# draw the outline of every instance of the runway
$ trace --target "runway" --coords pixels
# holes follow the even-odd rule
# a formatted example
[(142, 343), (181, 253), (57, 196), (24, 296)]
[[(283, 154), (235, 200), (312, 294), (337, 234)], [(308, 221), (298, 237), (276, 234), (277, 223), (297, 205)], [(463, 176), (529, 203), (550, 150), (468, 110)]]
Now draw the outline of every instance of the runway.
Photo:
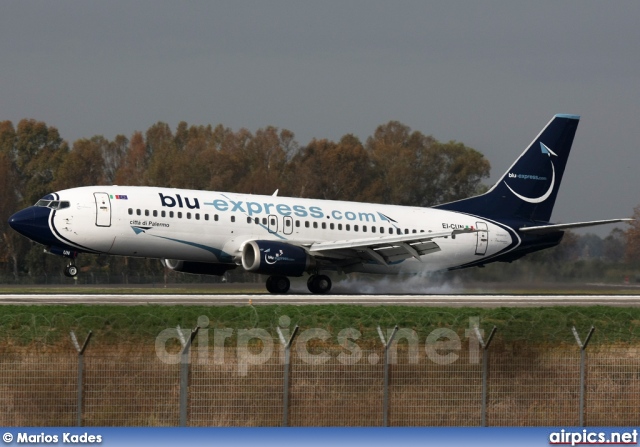
[(506, 307), (591, 306), (597, 305), (631, 307), (640, 307), (640, 296), (636, 295), (320, 295), (302, 294), (280, 295), (256, 294), (190, 294), (186, 295), (152, 294), (0, 294), (0, 305), (69, 305), (74, 304), (97, 305), (192, 305), (219, 306), (230, 305), (234, 306), (261, 305), (311, 305), (344, 304), (372, 306), (388, 306), (392, 305), (409, 306), (454, 307), (483, 307), (487, 308)]

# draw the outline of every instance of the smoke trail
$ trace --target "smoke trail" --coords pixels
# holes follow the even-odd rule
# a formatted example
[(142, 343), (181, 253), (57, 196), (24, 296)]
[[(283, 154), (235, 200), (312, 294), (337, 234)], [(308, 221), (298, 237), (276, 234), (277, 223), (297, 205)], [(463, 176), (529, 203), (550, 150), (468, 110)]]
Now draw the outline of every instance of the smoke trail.
[(332, 293), (359, 294), (457, 294), (464, 292), (464, 287), (461, 280), (456, 277), (450, 278), (444, 278), (441, 273), (424, 273), (417, 275), (383, 276), (366, 276), (352, 275), (342, 280), (336, 281), (333, 286)]

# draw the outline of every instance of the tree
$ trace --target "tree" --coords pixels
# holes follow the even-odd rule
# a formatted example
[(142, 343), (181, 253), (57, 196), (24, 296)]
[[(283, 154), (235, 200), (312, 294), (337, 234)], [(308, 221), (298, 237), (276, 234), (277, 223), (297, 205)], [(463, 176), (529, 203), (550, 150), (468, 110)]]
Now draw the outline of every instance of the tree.
[(370, 201), (396, 204), (401, 205), (428, 206), (468, 197), (479, 192), (481, 180), (489, 176), (490, 164), (480, 153), (457, 142), (441, 143), (430, 136), (426, 136), (396, 121), (391, 121), (385, 125), (379, 126), (372, 137), (367, 140), (366, 146), (372, 165), (375, 179), (370, 190), (371, 194)]
[(625, 253), (625, 258), (628, 262), (632, 262), (636, 263), (640, 262), (640, 204), (634, 208), (634, 212), (632, 217), (634, 220), (627, 223), (629, 226), (625, 233), (627, 242)]
[(141, 132), (135, 132), (130, 141), (128, 150), (122, 162), (115, 175), (115, 184), (132, 186), (141, 185), (145, 185), (146, 181), (146, 172), (148, 160), (147, 148)]
[(359, 140), (354, 135), (345, 135), (338, 144), (327, 140), (313, 140), (293, 157), (288, 167), (288, 184), (293, 185), (289, 189), (294, 196), (301, 197), (336, 200), (360, 200), (367, 195), (372, 176), (368, 156)]
[(149, 185), (167, 187), (172, 187), (171, 179), (174, 168), (174, 164), (178, 156), (178, 152), (172, 132), (168, 125), (162, 122), (158, 122), (146, 131), (146, 138), (147, 152), (149, 159), (146, 178)]
[(0, 190), (4, 192), (0, 201), (0, 242), (3, 248), (0, 254), (0, 263), (7, 263), (11, 262), (11, 269), (16, 276), (18, 269), (18, 263), (19, 249), (21, 241), (19, 235), (10, 229), (8, 222), (11, 215), (19, 210), (18, 199), (18, 192), (16, 188), (18, 181), (16, 174), (16, 170), (12, 158), (15, 139), (15, 131), (11, 122), (5, 121), (0, 123)]
[(625, 248), (627, 244), (627, 237), (625, 232), (619, 228), (614, 228), (610, 233), (603, 241), (602, 253), (605, 260), (611, 262), (619, 262), (623, 261), (625, 253)]
[(45, 195), (53, 191), (53, 184), (57, 171), (62, 164), (68, 152), (68, 145), (60, 136), (57, 129), (53, 127), (48, 127), (45, 123), (26, 119), (19, 122), (16, 133), (15, 152), (15, 164), (20, 180), (19, 187), (23, 206), (32, 204)]
[(105, 174), (103, 152), (103, 146), (109, 144), (101, 137), (94, 137), (91, 139), (85, 139), (77, 140), (73, 145), (72, 149), (66, 157), (64, 162), (60, 167), (57, 172), (53, 187), (56, 190), (65, 189), (74, 187), (87, 186), (105, 183)]
[(93, 138), (100, 138), (99, 144), (102, 154), (104, 170), (104, 183), (110, 185), (115, 183), (116, 174), (122, 163), (129, 147), (129, 141), (124, 135), (117, 135), (114, 141), (110, 142), (102, 137), (103, 136)]

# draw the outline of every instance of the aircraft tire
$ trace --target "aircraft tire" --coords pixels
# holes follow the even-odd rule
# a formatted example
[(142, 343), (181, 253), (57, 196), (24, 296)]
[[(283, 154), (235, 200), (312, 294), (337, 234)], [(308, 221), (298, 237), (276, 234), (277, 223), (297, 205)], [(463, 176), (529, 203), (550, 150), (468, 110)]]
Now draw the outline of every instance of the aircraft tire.
[(307, 282), (308, 289), (314, 294), (324, 294), (328, 293), (331, 289), (332, 283), (329, 277), (325, 275), (311, 275)]
[(277, 276), (270, 276), (267, 280), (266, 287), (269, 292), (273, 294), (286, 294), (290, 287), (290, 280), (285, 276), (275, 275)]
[(74, 277), (78, 274), (78, 270), (76, 266), (72, 264), (72, 265), (67, 266), (64, 271), (64, 275), (68, 277)]

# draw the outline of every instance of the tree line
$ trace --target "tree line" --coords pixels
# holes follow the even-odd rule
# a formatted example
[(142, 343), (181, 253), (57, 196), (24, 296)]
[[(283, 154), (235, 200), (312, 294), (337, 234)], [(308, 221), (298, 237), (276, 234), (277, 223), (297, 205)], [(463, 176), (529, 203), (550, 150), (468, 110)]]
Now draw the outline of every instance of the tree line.
[[(480, 152), (457, 141), (441, 142), (394, 120), (381, 125), (364, 142), (350, 133), (337, 140), (315, 139), (301, 146), (291, 131), (270, 126), (253, 132), (243, 128), (236, 131), (221, 125), (193, 126), (181, 121), (174, 132), (166, 123), (158, 122), (144, 132), (137, 131), (129, 138), (120, 134), (112, 140), (99, 136), (77, 140), (71, 146), (61, 136), (56, 128), (32, 119), (23, 119), (16, 126), (10, 121), (0, 122), (0, 178), (3, 194), (0, 203), (0, 232), (3, 248), (0, 258), (0, 268), (4, 274), (39, 274), (61, 268), (61, 260), (42, 255), (42, 247), (31, 243), (11, 230), (7, 222), (11, 214), (34, 203), (48, 193), (67, 188), (91, 185), (142, 185), (271, 195), (277, 188), (281, 196), (358, 201), (419, 206), (428, 206), (470, 196), (483, 190), (482, 180), (489, 177), (490, 164)], [(118, 272), (124, 269), (135, 269), (156, 273), (161, 270), (160, 263), (112, 258), (107, 261), (88, 257), (93, 268)]]

